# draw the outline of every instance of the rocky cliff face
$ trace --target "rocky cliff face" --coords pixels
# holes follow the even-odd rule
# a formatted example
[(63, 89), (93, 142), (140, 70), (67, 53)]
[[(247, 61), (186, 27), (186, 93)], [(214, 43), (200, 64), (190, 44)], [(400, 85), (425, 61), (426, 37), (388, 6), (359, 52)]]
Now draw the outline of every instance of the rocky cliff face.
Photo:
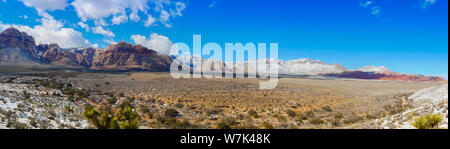
[(358, 79), (379, 80), (403, 81), (414, 82), (427, 82), (444, 83), (448, 82), (447, 80), (440, 77), (429, 76), (417, 75), (404, 74), (392, 72), (384, 73), (377, 72), (359, 71), (346, 71), (341, 73), (336, 73), (322, 74), (325, 76), (330, 77), (347, 78)]
[(149, 71), (169, 71), (172, 60), (169, 56), (163, 55), (139, 45), (134, 45), (123, 42), (111, 45), (106, 50), (102, 50), (91, 48), (85, 48), (63, 49), (56, 44), (41, 44), (36, 46), (34, 38), (14, 28), (10, 28), (0, 33), (0, 64), (27, 64), (34, 63), (49, 64), (58, 66), (73, 67), (78, 67), (97, 70), (120, 71), (136, 70)]
[(41, 57), (41, 62), (47, 64), (51, 64), (59, 66), (63, 66), (80, 67), (89, 68), (91, 65), (96, 49), (92, 48), (72, 49), (62, 49), (56, 44), (41, 44), (36, 47), (38, 51), (44, 51)]
[(34, 38), (30, 36), (23, 32), (17, 31), (19, 30), (12, 28), (10, 28), (0, 33), (0, 64), (22, 64), (39, 63), (39, 57), (36, 51), (35, 50), (35, 42)]
[(97, 50), (93, 48), (85, 48), (83, 49), (76, 49), (76, 58), (78, 62), (78, 64), (87, 68), (90, 68), (93, 60), (93, 58)]
[(159, 54), (152, 50), (146, 48), (140, 45), (134, 45), (123, 42), (120, 42), (116, 44), (111, 44), (108, 48), (103, 51), (98, 50), (93, 58), (92, 65), (89, 69), (100, 70), (131, 70), (154, 71), (170, 71), (170, 65), (172, 61), (170, 57), (166, 55)]
[[(0, 64), (30, 64), (34, 63), (41, 64), (48, 64), (67, 67), (77, 67), (94, 70), (119, 71), (169, 71), (172, 62), (172, 58), (166, 55), (160, 54), (152, 50), (139, 45), (134, 45), (123, 42), (112, 44), (104, 50), (89, 48), (61, 49), (57, 44), (43, 44), (36, 46), (34, 38), (14, 28), (10, 28), (0, 33)], [(234, 64), (218, 61), (204, 60), (200, 58), (181, 57), (182, 61), (189, 62), (192, 58), (192, 64), (182, 66), (191, 69), (214, 70), (213, 66), (202, 68), (202, 63), (210, 62), (223, 66), (222, 71), (232, 72), (234, 69), (241, 73), (246, 71), (238, 70), (243, 68), (256, 69), (256, 64), (272, 62), (279, 65), (278, 73), (282, 74), (297, 75), (318, 75), (332, 77), (381, 80), (391, 80), (421, 82), (449, 82), (441, 77), (432, 77), (417, 75), (403, 74), (391, 71), (384, 67), (380, 67), (370, 66), (359, 69), (349, 70), (338, 64), (330, 64), (322, 62), (318, 60), (304, 59), (285, 61), (273, 59), (267, 59), (242, 62)]]

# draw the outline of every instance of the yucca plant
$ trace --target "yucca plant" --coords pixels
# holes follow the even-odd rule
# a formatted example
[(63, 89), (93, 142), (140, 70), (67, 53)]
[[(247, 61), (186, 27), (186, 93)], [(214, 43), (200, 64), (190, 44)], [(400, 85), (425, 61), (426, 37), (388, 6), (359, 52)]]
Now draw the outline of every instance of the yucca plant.
[(433, 115), (428, 115), (426, 118), (431, 128), (438, 128), (440, 122), (441, 123), (443, 120), (443, 116), (440, 114), (431, 114)]
[(431, 115), (423, 116), (416, 118), (412, 124), (412, 126), (413, 126), (418, 129), (429, 129), (438, 128), (440, 122), (441, 123), (443, 119), (443, 118), (441, 114), (429, 114)]
[(426, 119), (426, 118), (422, 116), (420, 117), (415, 119), (413, 123), (411, 125), (416, 128), (419, 129), (430, 129), (430, 125)]
[(124, 107), (124, 109), (121, 109), (117, 115), (118, 118), (119, 116), (119, 120), (121, 124), (121, 129), (138, 129), (139, 127), (139, 116), (137, 112), (133, 111), (132, 107), (128, 106), (129, 107)]
[(134, 111), (132, 107), (128, 105), (121, 106), (121, 109), (116, 110), (116, 112), (111, 112), (111, 110), (106, 110), (98, 111), (96, 108), (92, 107), (88, 107), (86, 108), (84, 113), (84, 117), (92, 123), (96, 128), (101, 129), (138, 129), (139, 127), (139, 117), (138, 113)]

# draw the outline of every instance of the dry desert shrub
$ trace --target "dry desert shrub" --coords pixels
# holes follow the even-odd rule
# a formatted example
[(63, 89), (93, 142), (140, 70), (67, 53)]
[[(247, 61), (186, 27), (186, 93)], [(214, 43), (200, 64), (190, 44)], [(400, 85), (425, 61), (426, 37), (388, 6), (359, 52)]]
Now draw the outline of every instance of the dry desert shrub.
[(324, 124), (324, 121), (322, 119), (318, 118), (314, 118), (309, 121), (309, 122), (314, 125), (317, 125)]
[[(256, 126), (263, 128), (308, 128), (318, 124), (332, 123), (329, 125), (322, 125), (321, 127), (337, 128), (381, 117), (385, 114), (392, 114), (401, 112), (405, 110), (404, 103), (401, 99), (403, 95), (395, 95), (399, 92), (379, 94), (380, 90), (389, 89), (385, 83), (356, 81), (323, 80), (303, 78), (282, 78), (277, 88), (273, 90), (259, 90), (258, 85), (260, 80), (256, 79), (172, 79), (168, 73), (136, 73), (126, 74), (80, 73), (80, 75), (67, 77), (63, 79), (56, 74), (49, 77), (44, 75), (31, 82), (36, 86), (43, 86), (60, 90), (62, 94), (57, 96), (61, 96), (75, 102), (83, 103), (97, 107), (109, 107), (113, 109), (119, 106), (123, 100), (130, 102), (133, 107), (139, 107), (136, 111), (139, 115), (141, 122), (154, 128), (183, 128), (198, 127), (191, 124), (197, 124), (201, 127), (213, 128), (217, 127), (224, 128), (252, 128)], [(366, 86), (371, 86), (375, 85), (376, 90), (369, 90), (363, 88)], [(226, 117), (231, 117), (235, 121), (228, 121)], [(53, 104), (48, 104), (48, 108), (54, 108)], [(17, 78), (12, 82), (21, 81), (21, 78)], [(396, 83), (397, 87), (406, 84)], [(349, 114), (351, 113), (365, 113), (363, 114)], [(21, 96), (26, 97), (26, 93)]]
[(443, 120), (443, 116), (439, 114), (432, 114), (425, 116), (421, 116), (415, 119), (414, 120), (412, 124), (411, 122), (411, 125), (418, 129), (431, 129), (438, 128), (440, 122), (441, 123)]

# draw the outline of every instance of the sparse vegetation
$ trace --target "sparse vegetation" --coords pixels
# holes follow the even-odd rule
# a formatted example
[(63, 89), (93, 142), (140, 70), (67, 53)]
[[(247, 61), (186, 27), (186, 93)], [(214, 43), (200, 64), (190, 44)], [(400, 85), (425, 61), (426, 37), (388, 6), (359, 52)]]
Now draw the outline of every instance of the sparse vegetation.
[(296, 117), (297, 115), (297, 113), (292, 110), (288, 110), (287, 112), (288, 116), (292, 117)]
[(344, 123), (347, 124), (352, 124), (357, 122), (363, 120), (363, 117), (354, 115), (352, 115), (348, 117), (343, 120)]
[(298, 116), (299, 120), (307, 120), (308, 118), (305, 114), (299, 113)]
[(180, 116), (180, 113), (176, 110), (172, 108), (169, 108), (171, 109), (168, 109), (164, 112), (164, 116), (167, 117), (171, 118), (175, 118)]
[(235, 125), (237, 125), (238, 124), (234, 118), (224, 118), (226, 119), (222, 119), (217, 125), (217, 128), (220, 129), (231, 129), (235, 127)]
[(272, 126), (269, 122), (265, 122), (262, 124), (264, 129), (274, 129), (273, 124)]
[(418, 119), (417, 117), (411, 125), (418, 129), (429, 129), (430, 127), (430, 126), (425, 117), (419, 117)]
[(101, 129), (138, 129), (139, 127), (139, 117), (138, 113), (134, 111), (132, 107), (128, 106), (125, 106), (113, 112), (109, 109), (107, 109), (100, 111), (93, 107), (88, 106), (85, 111), (84, 116), (84, 117), (92, 123), (96, 128)]
[(339, 113), (335, 113), (334, 118), (338, 120), (339, 120), (345, 117), (344, 116), (342, 113), (338, 112)]
[(426, 118), (426, 119), (428, 122), (431, 128), (438, 128), (439, 124), (443, 121), (443, 116), (439, 114), (430, 114), (432, 115), (428, 115)]
[(331, 108), (332, 107), (328, 105), (321, 108), (326, 112), (331, 112), (334, 110)]
[(314, 118), (310, 120), (310, 123), (314, 125), (319, 125), (324, 123), (324, 121), (322, 119), (318, 118)]
[(312, 118), (316, 115), (315, 114), (312, 110), (306, 112), (306, 117), (311, 118)]
[(425, 116), (421, 116), (415, 119), (413, 123), (411, 123), (411, 125), (418, 129), (431, 129), (438, 128), (439, 124), (440, 123), (441, 123), (443, 119), (442, 115), (438, 114), (432, 114)]
[(252, 116), (254, 118), (258, 118), (259, 117), (258, 113), (254, 110), (250, 110), (249, 112), (248, 110), (248, 115)]
[[(30, 118), (30, 123), (24, 128), (92, 128), (115, 129), (143, 127), (148, 128), (168, 128), (175, 129), (208, 128), (231, 129), (251, 129), (258, 128), (271, 129), (278, 128), (287, 129), (318, 128), (346, 128), (356, 124), (381, 118), (393, 114), (400, 114), (406, 110), (404, 105), (399, 104), (395, 94), (374, 95), (366, 89), (360, 91), (373, 96), (368, 96), (348, 93), (333, 89), (333, 85), (329, 85), (329, 81), (339, 84), (349, 84), (354, 82), (330, 80), (318, 80), (306, 79), (298, 85), (292, 85), (282, 81), (279, 88), (269, 91), (257, 89), (258, 84), (251, 80), (232, 81), (225, 79), (217, 79), (175, 80), (165, 74), (140, 73), (124, 74), (82, 73), (61, 80), (60, 74), (44, 75), (36, 77), (17, 77), (11, 80), (12, 83), (24, 82), (35, 91), (21, 90), (16, 93), (8, 91), (0, 91), (0, 96), (17, 95), (22, 100), (29, 98), (33, 102), (37, 104), (41, 103), (40, 96), (57, 101), (71, 102), (70, 105), (63, 104), (59, 105), (55, 102), (43, 102), (42, 106), (52, 112), (48, 112), (48, 122)], [(89, 124), (85, 123), (71, 126), (59, 123), (53, 127), (52, 123), (57, 120), (62, 109), (63, 114), (72, 116), (73, 121), (78, 121), (87, 113)], [(327, 83), (329, 88), (319, 89), (310, 86), (311, 82), (322, 84)], [(18, 104), (18, 110), (26, 111), (29, 105)], [(383, 84), (376, 88), (378, 93), (382, 91), (387, 86)], [(131, 119), (138, 117), (130, 123), (132, 124), (122, 123), (124, 119)], [(435, 117), (436, 124), (430, 127), (437, 128), (439, 124), (439, 118)], [(93, 109), (84, 109), (81, 105), (91, 105)], [(98, 124), (94, 125), (92, 117), (97, 117)], [(14, 120), (11, 119), (10, 126), (14, 128)], [(10, 77), (5, 77), (4, 81), (8, 81)], [(117, 115), (124, 115), (121, 120)], [(122, 110), (131, 107), (130, 111)], [(298, 81), (292, 78), (292, 82)], [(4, 123), (9, 122), (5, 118)], [(0, 100), (1, 105), (4, 100)]]
[(374, 115), (369, 114), (369, 115), (364, 116), (367, 118), (365, 119), (373, 120), (371, 119), (376, 119), (378, 118)]

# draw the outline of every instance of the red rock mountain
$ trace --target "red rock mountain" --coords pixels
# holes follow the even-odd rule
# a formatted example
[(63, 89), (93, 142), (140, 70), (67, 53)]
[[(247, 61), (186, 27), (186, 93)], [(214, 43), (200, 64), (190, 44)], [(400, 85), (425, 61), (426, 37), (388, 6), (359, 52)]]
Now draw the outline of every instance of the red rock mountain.
[[(172, 60), (169, 56), (157, 53), (157, 52), (139, 45), (134, 45), (123, 42), (112, 44), (106, 49), (83, 48), (65, 49), (61, 48), (56, 44), (42, 44), (36, 46), (34, 38), (14, 28), (10, 28), (0, 33), (0, 64), (28, 64), (37, 63), (68, 67), (76, 67), (94, 70), (107, 71), (169, 71)], [(307, 75), (319, 75), (331, 77), (379, 80), (392, 80), (422, 82), (448, 82), (444, 79), (439, 77), (432, 77), (417, 75), (403, 74), (391, 71), (384, 67), (380, 67), (370, 66), (354, 70), (349, 70), (337, 64), (333, 65), (324, 63), (319, 61), (313, 61), (309, 59), (302, 59), (284, 62), (277, 60), (280, 66), (280, 72), (284, 72), (298, 74), (295, 72), (311, 72)], [(222, 66), (225, 68), (227, 65), (223, 62)], [(204, 68), (206, 71), (208, 68)]]
[(47, 64), (51, 64), (59, 66), (81, 67), (88, 68), (91, 66), (92, 59), (95, 53), (96, 49), (92, 48), (88, 48), (68, 49), (62, 49), (56, 44), (41, 44), (36, 47), (37, 51), (43, 51), (41, 57), (41, 62)]
[(97, 70), (131, 70), (154, 71), (169, 71), (172, 60), (169, 56), (157, 53), (157, 52), (146, 48), (140, 45), (134, 45), (123, 42), (120, 42), (116, 44), (112, 44), (107, 48), (103, 51), (99, 50), (95, 53), (90, 69)]
[(145, 71), (169, 71), (172, 60), (169, 56), (157, 53), (157, 52), (146, 48), (140, 45), (134, 45), (123, 42), (116, 44), (112, 44), (105, 50), (90, 48), (83, 48), (65, 49), (61, 48), (56, 44), (41, 44), (36, 46), (34, 38), (14, 28), (8, 28), (0, 34), (0, 64), (24, 64), (37, 63), (68, 67), (77, 67), (95, 70), (120, 71), (140, 70)]
[(0, 33), (0, 64), (22, 64), (39, 63), (39, 56), (35, 50), (35, 42), (34, 38), (30, 36), (23, 32), (21, 32), (14, 28), (10, 28)]
[(391, 73), (393, 72), (387, 73), (374, 72), (354, 71), (346, 71), (341, 73), (336, 73), (324, 74), (324, 76), (331, 77), (346, 78), (359, 79), (380, 80), (388, 80), (399, 81), (420, 82), (428, 82), (445, 83), (448, 81), (444, 78), (431, 76), (415, 75), (396, 73)]

